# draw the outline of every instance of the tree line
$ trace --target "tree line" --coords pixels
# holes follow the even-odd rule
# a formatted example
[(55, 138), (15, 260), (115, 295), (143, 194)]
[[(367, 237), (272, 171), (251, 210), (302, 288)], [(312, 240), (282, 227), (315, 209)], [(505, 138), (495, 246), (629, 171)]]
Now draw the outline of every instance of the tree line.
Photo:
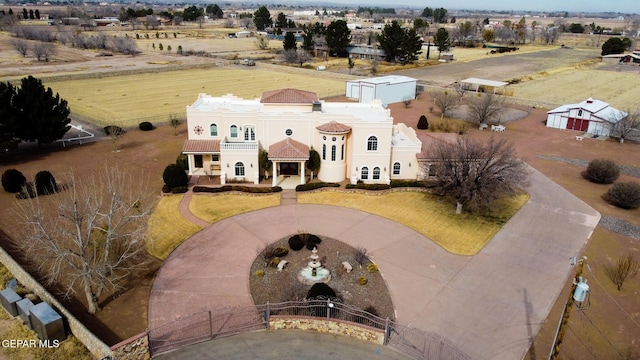
[(62, 138), (70, 128), (70, 110), (65, 99), (60, 98), (58, 93), (54, 94), (51, 88), (45, 88), (40, 79), (29, 76), (21, 80), (20, 86), (16, 87), (8, 82), (0, 82), (0, 152), (5, 153), (15, 149), (20, 141), (37, 142), (39, 147), (43, 144), (50, 143)]

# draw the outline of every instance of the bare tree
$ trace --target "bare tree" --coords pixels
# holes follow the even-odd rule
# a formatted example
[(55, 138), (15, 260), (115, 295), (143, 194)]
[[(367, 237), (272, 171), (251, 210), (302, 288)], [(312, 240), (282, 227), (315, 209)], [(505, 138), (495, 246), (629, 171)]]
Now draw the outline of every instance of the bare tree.
[(146, 22), (147, 26), (154, 30), (158, 29), (160, 25), (160, 21), (155, 16), (151, 15), (147, 15), (145, 19), (145, 24)]
[(100, 310), (99, 301), (104, 292), (119, 289), (133, 272), (147, 268), (143, 260), (146, 225), (152, 204), (145, 187), (146, 182), (109, 166), (103, 173), (96, 176), (80, 179), (71, 171), (65, 183), (66, 190), (46, 197), (21, 200), (16, 203), (16, 212), (20, 217), (24, 231), (23, 247), (27, 255), (45, 276), (49, 285), (58, 284), (64, 287), (65, 297), (80, 291), (85, 295), (88, 305), (88, 312), (92, 314)]
[(265, 36), (261, 34), (258, 34), (256, 37), (255, 43), (257, 48), (261, 50), (265, 50), (268, 49), (269, 45), (269, 39)]
[(177, 135), (177, 129), (179, 126), (183, 121), (180, 116), (179, 116), (176, 114), (171, 114), (170, 117), (170, 124), (174, 129), (174, 135)]
[(42, 42), (38, 42), (33, 45), (32, 50), (34, 54), (38, 61), (44, 60), (46, 62), (50, 61), (50, 57), (56, 54), (56, 50), (55, 45), (51, 43)]
[(551, 25), (542, 29), (541, 36), (545, 43), (548, 44), (554, 44), (556, 40), (559, 35), (559, 28), (556, 26)]
[(611, 265), (605, 265), (605, 271), (607, 275), (610, 279), (617, 287), (620, 292), (624, 282), (628, 279), (635, 277), (640, 269), (640, 265), (634, 258), (633, 254), (628, 254), (628, 255), (619, 257), (619, 258), (615, 266)]
[(297, 63), (298, 61), (298, 55), (296, 49), (289, 49), (283, 51), (284, 58), (287, 63)]
[(481, 210), (489, 208), (495, 201), (501, 198), (515, 195), (523, 191), (529, 185), (529, 172), (525, 163), (516, 157), (516, 151), (513, 143), (508, 143), (506, 139), (496, 140), (492, 138), (486, 144), (477, 139), (459, 137), (456, 142), (450, 143), (439, 141), (434, 143), (430, 149), (430, 155), (424, 170), (424, 174), (435, 173), (435, 185), (434, 189), (442, 195), (449, 197), (456, 203), (456, 213), (461, 215), (463, 207)]
[(458, 98), (455, 94), (445, 90), (446, 91), (435, 91), (431, 93), (434, 101), (434, 105), (440, 110), (441, 118), (443, 118), (447, 112), (452, 110), (456, 108), (459, 104)]
[(301, 68), (303, 64), (312, 60), (312, 55), (307, 51), (303, 49), (298, 49), (297, 52), (297, 60), (300, 65)]
[[(477, 98), (471, 100), (468, 106), (468, 112), (469, 120), (482, 124), (495, 119), (495, 117), (499, 116), (503, 108), (504, 104), (504, 99), (491, 93), (483, 94), (479, 93)], [(499, 123), (499, 118), (498, 121), (493, 121)]]
[(29, 50), (28, 42), (22, 39), (12, 39), (11, 41), (11, 45), (24, 57), (26, 57)]
[(503, 27), (499, 27), (494, 30), (495, 36), (500, 39), (502, 43), (507, 43), (511, 39), (513, 35), (513, 31), (510, 27), (502, 26)]
[(624, 115), (621, 111), (617, 114), (620, 119), (613, 127), (613, 135), (619, 138), (620, 144), (624, 143), (624, 140), (635, 132), (640, 131), (640, 109), (636, 108), (636, 111), (626, 111), (627, 114), (625, 118)]
[(112, 39), (112, 43), (115, 50), (124, 54), (133, 56), (138, 53), (136, 41), (132, 38), (126, 37), (116, 37)]

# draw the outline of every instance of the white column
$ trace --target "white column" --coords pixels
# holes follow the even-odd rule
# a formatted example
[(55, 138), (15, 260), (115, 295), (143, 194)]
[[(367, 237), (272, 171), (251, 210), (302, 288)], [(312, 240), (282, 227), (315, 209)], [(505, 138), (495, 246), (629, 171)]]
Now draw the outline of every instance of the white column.
[(191, 175), (193, 174), (193, 169), (194, 161), (194, 155), (192, 154), (188, 154), (188, 174)]
[(301, 161), (300, 163), (301, 169), (301, 177), (300, 184), (305, 184), (305, 161)]
[(277, 184), (277, 174), (276, 169), (277, 171), (277, 166), (276, 161), (273, 161), (272, 164), (272, 185), (274, 188)]

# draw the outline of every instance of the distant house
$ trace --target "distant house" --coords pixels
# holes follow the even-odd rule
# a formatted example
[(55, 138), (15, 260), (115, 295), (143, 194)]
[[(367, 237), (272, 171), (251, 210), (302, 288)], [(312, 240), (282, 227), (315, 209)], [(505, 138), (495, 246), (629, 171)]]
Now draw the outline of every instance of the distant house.
[(640, 63), (640, 52), (635, 51), (630, 54), (615, 54), (605, 55), (601, 57), (604, 62), (615, 63), (637, 64)]
[(405, 100), (413, 100), (416, 96), (416, 90), (417, 80), (411, 77), (396, 75), (391, 75), (387, 76), (346, 81), (346, 96), (355, 99), (362, 103), (366, 103), (378, 98), (384, 105), (394, 103), (401, 102)]
[(624, 119), (628, 114), (612, 107), (608, 103), (590, 98), (580, 103), (576, 104), (563, 105), (546, 113), (548, 114), (546, 125), (547, 127), (579, 131), (601, 136), (610, 136), (615, 124)]
[(374, 48), (368, 45), (354, 45), (346, 48), (350, 58), (355, 59), (376, 60), (380, 61), (385, 60), (386, 54), (383, 50)]

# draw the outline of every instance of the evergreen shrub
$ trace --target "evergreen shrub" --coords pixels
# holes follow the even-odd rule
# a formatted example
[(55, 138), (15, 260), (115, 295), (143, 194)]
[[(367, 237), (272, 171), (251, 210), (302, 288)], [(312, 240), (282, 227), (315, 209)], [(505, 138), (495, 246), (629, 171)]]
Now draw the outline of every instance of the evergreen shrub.
[(21, 191), (26, 184), (26, 178), (21, 172), (16, 169), (8, 169), (2, 174), (1, 181), (2, 185), (5, 191), (11, 193), (17, 193)]

